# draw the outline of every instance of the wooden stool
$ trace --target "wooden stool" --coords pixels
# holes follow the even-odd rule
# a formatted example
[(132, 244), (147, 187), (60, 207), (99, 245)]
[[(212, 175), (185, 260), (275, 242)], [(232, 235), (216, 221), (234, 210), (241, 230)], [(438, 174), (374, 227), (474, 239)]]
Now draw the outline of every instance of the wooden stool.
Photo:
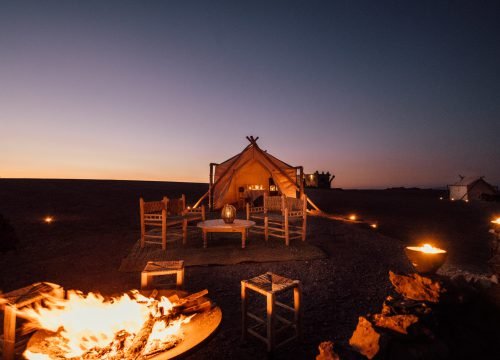
[[(301, 301), (302, 293), (300, 280), (293, 280), (268, 272), (251, 279), (241, 281), (242, 317), (242, 337), (245, 342), (248, 333), (263, 341), (267, 346), (267, 351), (270, 352), (301, 336)], [(252, 290), (266, 297), (266, 318), (262, 318), (248, 311), (248, 304), (247, 289)], [(293, 289), (293, 307), (276, 300), (277, 295), (287, 291)], [(284, 330), (289, 328), (294, 328), (294, 334), (277, 342), (277, 335)], [(290, 320), (276, 313), (276, 306), (293, 313), (293, 319)], [(248, 318), (255, 320), (258, 325), (248, 328)], [(266, 325), (266, 336), (259, 333), (256, 329)], [(283, 324), (282, 328), (276, 329), (276, 320)]]
[(176, 288), (182, 288), (184, 281), (184, 263), (183, 259), (178, 261), (149, 261), (144, 269), (141, 273), (141, 289), (145, 289), (149, 288), (151, 284), (154, 277), (158, 276), (174, 274), (176, 275)]
[(24, 327), (16, 330), (16, 320), (19, 315), (18, 310), (24, 307), (41, 301), (46, 298), (51, 297), (64, 298), (64, 289), (55, 284), (42, 282), (38, 283), (7, 293), (0, 295), (0, 310), (4, 311), (3, 353), (3, 360), (11, 360), (15, 358), (15, 354), (18, 350), (20, 352), (28, 339), (23, 339), (16, 344), (16, 335), (22, 337), (36, 330), (36, 328), (29, 328)]

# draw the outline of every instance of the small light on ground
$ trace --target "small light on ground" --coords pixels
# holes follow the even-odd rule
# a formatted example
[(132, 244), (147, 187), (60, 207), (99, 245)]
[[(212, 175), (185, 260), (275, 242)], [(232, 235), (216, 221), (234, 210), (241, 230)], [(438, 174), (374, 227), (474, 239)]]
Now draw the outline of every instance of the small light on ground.
[(441, 200), (443, 200), (443, 197), (438, 198)]
[(453, 201), (456, 199), (452, 198), (449, 200)]
[(55, 219), (51, 216), (47, 216), (44, 218), (44, 222), (48, 224), (51, 224), (54, 220)]
[(467, 199), (464, 201), (467, 203), (470, 201)]
[(358, 218), (357, 217), (355, 214), (353, 214), (349, 216), (349, 220), (354, 221)]
[(375, 223), (373, 223), (369, 226), (375, 229), (379, 226)]

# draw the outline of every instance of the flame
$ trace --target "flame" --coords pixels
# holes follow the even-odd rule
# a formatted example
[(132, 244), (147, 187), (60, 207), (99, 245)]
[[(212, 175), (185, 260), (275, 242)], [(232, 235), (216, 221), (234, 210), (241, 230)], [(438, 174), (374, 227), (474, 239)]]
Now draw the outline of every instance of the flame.
[(165, 345), (171, 343), (176, 343), (182, 340), (184, 334), (183, 334), (181, 326), (185, 323), (189, 323), (194, 314), (179, 321), (171, 322), (167, 324), (165, 321), (157, 321), (154, 325), (143, 352), (145, 354), (153, 353), (158, 349), (165, 348)]
[(491, 223), (498, 225), (500, 225), (500, 217), (495, 218), (497, 219), (491, 221)]
[(431, 254), (446, 253), (446, 251), (445, 250), (434, 247), (432, 245), (428, 244), (423, 244), (422, 246), (418, 247), (406, 247), (411, 250), (418, 251), (425, 253)]
[[(152, 318), (157, 318), (170, 313), (174, 305), (168, 298), (162, 296), (159, 301), (143, 296), (136, 291), (130, 295), (126, 294), (119, 297), (106, 300), (102, 295), (94, 293), (84, 294), (78, 291), (68, 291), (67, 299), (50, 298), (43, 307), (28, 308), (22, 311), (25, 316), (42, 328), (58, 333), (64, 340), (64, 356), (68, 358), (80, 357), (87, 352), (97, 348), (112, 347), (118, 334), (123, 334), (128, 341), (132, 341), (134, 336), (139, 332), (146, 321)], [(170, 338), (177, 336), (179, 343), (183, 335), (180, 331), (180, 326), (187, 320), (180, 318), (163, 325), (165, 329), (156, 331), (152, 338), (165, 341), (165, 335)], [(28, 350), (23, 355), (29, 360), (44, 360), (49, 358), (42, 354), (34, 353)], [(162, 327), (156, 323), (165, 323), (157, 320), (153, 327)]]
[(358, 218), (357, 217), (355, 214), (353, 214), (349, 216), (349, 220), (354, 221)]

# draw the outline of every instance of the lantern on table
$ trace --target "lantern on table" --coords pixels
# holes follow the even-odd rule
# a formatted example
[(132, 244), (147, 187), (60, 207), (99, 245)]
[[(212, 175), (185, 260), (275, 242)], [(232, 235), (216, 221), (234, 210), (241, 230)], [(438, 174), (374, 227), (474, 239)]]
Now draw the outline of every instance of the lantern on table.
[(436, 248), (429, 244), (425, 244), (422, 246), (409, 246), (405, 248), (405, 251), (407, 256), (418, 273), (427, 274), (433, 274), (442, 266), (446, 259), (447, 255), (447, 251), (442, 249)]
[(233, 223), (236, 216), (236, 209), (234, 206), (227, 204), (222, 208), (221, 217), (225, 223), (229, 224)]

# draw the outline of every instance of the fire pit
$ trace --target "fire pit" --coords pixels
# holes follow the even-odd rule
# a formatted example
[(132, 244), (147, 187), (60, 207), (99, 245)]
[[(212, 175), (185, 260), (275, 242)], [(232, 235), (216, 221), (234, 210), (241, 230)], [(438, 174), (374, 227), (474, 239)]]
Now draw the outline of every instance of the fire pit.
[(205, 291), (189, 295), (185, 292), (172, 290), (153, 290), (121, 296), (110, 301), (91, 293), (87, 295), (68, 291), (68, 299), (62, 303), (56, 302), (48, 307), (26, 311), (25, 315), (36, 320), (42, 327), (30, 339), (23, 355), (28, 359), (147, 359), (158, 360), (176, 358), (194, 349), (210, 337), (219, 326), (222, 316), (220, 308), (211, 306), (210, 300), (205, 296), (209, 291)]
[(447, 252), (445, 250), (434, 247), (428, 244), (425, 244), (421, 246), (409, 246), (405, 248), (405, 251), (407, 256), (418, 273), (425, 274), (433, 274), (442, 266), (445, 261), (447, 256)]

